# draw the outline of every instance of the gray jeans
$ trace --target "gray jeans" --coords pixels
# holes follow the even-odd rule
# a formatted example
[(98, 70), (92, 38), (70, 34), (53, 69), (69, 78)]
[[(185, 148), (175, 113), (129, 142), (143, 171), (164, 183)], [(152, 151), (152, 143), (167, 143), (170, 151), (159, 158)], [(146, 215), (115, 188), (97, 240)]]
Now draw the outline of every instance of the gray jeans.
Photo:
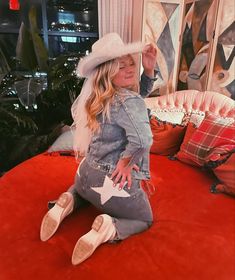
[[(109, 178), (110, 175), (108, 166), (102, 166), (93, 164), (89, 165), (87, 161), (83, 160), (80, 165), (75, 178), (75, 184), (68, 190), (73, 194), (75, 203), (75, 208), (79, 208), (86, 204), (89, 202), (97, 208), (103, 213), (110, 215), (112, 218), (117, 231), (117, 240), (122, 240), (136, 233), (142, 232), (150, 227), (153, 221), (152, 210), (147, 196), (140, 186), (140, 180), (132, 179), (132, 185), (129, 190), (126, 185), (123, 190), (118, 190), (118, 187), (113, 187)], [(109, 189), (103, 191), (104, 186)]]

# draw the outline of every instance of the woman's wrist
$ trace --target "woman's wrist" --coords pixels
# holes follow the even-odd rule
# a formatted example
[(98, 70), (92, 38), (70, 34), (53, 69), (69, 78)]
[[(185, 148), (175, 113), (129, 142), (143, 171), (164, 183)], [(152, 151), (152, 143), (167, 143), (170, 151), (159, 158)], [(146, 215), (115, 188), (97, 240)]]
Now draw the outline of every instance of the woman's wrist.
[(144, 74), (148, 77), (152, 79), (153, 77), (154, 79), (154, 69), (148, 70), (150, 69), (144, 69)]
[(128, 166), (130, 162), (131, 157), (130, 159), (130, 157), (126, 158), (120, 158), (119, 163), (120, 161), (123, 165), (124, 163), (124, 166)]

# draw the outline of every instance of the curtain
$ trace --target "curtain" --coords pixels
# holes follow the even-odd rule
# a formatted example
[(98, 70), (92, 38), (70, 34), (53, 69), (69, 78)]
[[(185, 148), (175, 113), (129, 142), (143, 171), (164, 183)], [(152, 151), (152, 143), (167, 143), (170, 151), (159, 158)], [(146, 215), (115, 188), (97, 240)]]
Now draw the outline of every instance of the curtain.
[[(126, 44), (135, 40), (141, 40), (141, 32), (142, 12), (142, 0), (135, 1), (137, 0), (98, 0), (99, 30), (99, 36), (101, 37), (107, 33), (112, 32), (117, 32)], [(137, 26), (139, 22), (139, 28), (135, 25), (137, 24)], [(139, 17), (136, 22), (137, 15)], [(141, 12), (137, 12), (139, 9)]]

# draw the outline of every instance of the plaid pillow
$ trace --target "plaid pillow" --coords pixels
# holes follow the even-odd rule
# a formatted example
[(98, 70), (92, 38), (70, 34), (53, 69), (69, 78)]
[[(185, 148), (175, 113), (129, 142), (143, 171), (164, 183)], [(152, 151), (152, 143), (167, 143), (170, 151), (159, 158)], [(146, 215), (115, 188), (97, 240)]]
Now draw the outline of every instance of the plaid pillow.
[(188, 143), (194, 133), (200, 125), (205, 117), (205, 113), (203, 112), (192, 112), (189, 118), (189, 120), (187, 124), (187, 127), (186, 132), (184, 136), (183, 142), (180, 147), (180, 151), (176, 154), (176, 158), (186, 163), (193, 165), (198, 165), (195, 163), (191, 161), (193, 160), (188, 159), (187, 155), (185, 155), (184, 150), (185, 150)]
[(178, 159), (193, 165), (203, 166), (207, 157), (209, 153), (211, 154), (212, 150), (216, 149), (220, 151), (220, 153), (225, 154), (235, 148), (235, 127), (233, 118), (223, 118), (207, 113), (205, 118), (202, 122), (198, 129), (196, 129), (189, 141), (184, 146), (177, 155)]

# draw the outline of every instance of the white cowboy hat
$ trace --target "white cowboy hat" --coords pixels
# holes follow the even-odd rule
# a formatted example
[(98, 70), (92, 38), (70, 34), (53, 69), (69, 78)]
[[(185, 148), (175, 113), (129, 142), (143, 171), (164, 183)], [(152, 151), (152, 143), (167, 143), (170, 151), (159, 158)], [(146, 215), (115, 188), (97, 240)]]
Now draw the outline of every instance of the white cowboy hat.
[(99, 65), (107, 61), (123, 56), (128, 54), (132, 54), (142, 52), (144, 45), (142, 42), (137, 42), (133, 43), (125, 44), (117, 33), (108, 33), (101, 38), (92, 45), (92, 51), (89, 55), (85, 57), (80, 60), (77, 68), (77, 72), (78, 76), (83, 77), (88, 77), (92, 71)]

